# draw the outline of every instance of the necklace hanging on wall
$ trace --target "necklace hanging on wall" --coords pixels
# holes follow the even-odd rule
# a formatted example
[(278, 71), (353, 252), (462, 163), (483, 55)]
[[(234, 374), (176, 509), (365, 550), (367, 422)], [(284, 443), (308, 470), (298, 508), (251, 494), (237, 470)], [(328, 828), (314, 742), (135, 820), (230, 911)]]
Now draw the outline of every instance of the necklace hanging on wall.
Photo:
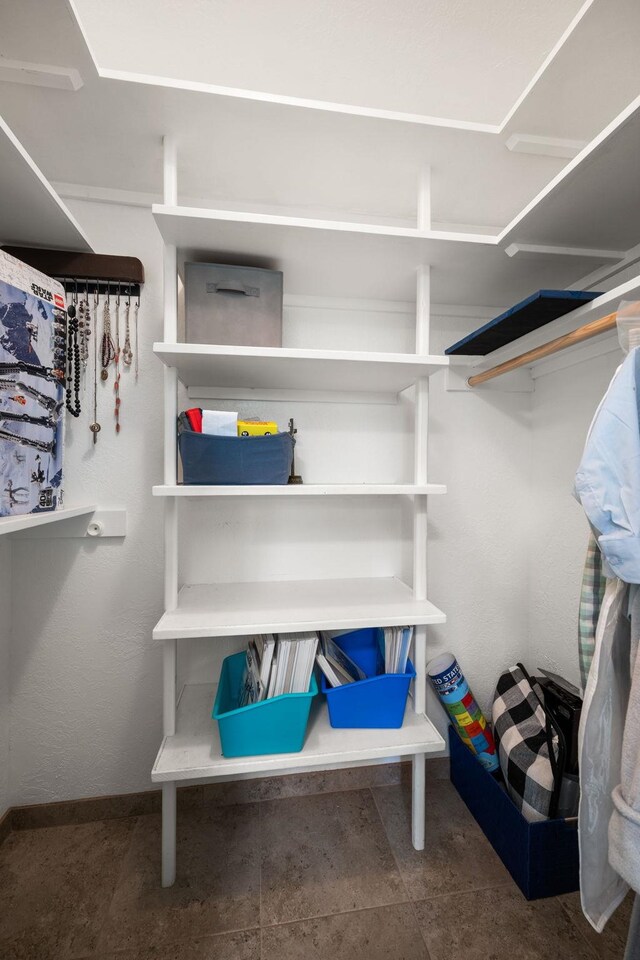
[(101, 380), (104, 381), (108, 380), (108, 368), (114, 357), (115, 351), (111, 333), (110, 300), (110, 290), (108, 286), (103, 308), (103, 333), (101, 345)]
[(122, 353), (122, 360), (124, 365), (131, 366), (133, 359), (133, 353), (131, 348), (130, 329), (130, 320), (131, 298), (129, 293), (125, 309), (125, 338)]
[(81, 412), (80, 397), (81, 366), (78, 336), (78, 322), (75, 295), (67, 309), (67, 344), (66, 365), (67, 369), (66, 382), (66, 395), (65, 402), (66, 408), (73, 417), (78, 418)]
[(120, 433), (120, 408), (121, 404), (120, 393), (120, 299), (120, 288), (119, 286), (116, 300), (115, 317), (115, 342), (114, 363), (115, 371), (114, 390), (115, 400), (114, 407), (115, 429), (116, 433)]
[(80, 354), (80, 358), (82, 366), (83, 381), (83, 385), (86, 386), (86, 372), (89, 356), (89, 340), (91, 336), (91, 316), (87, 290), (85, 290), (85, 298), (80, 300), (78, 304), (78, 330)]
[(99, 285), (96, 280), (96, 289), (94, 295), (93, 326), (94, 326), (93, 359), (94, 370), (93, 385), (93, 421), (90, 423), (89, 428), (93, 435), (93, 440), (94, 446), (97, 442), (97, 435), (102, 427), (97, 418), (97, 395), (98, 373), (98, 349), (96, 332), (98, 324), (99, 292)]
[(138, 381), (139, 371), (139, 344), (138, 340), (139, 324), (140, 292), (138, 292), (137, 300), (134, 309), (134, 331), (135, 353), (135, 380)]

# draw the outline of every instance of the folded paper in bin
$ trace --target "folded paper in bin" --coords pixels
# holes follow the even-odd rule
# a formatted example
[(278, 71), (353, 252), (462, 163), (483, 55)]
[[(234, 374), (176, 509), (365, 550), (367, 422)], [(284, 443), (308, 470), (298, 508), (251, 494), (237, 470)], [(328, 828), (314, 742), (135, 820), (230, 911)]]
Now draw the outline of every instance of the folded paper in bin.
[(237, 428), (238, 412), (207, 410), (203, 410), (202, 415), (202, 433), (214, 436), (237, 436)]

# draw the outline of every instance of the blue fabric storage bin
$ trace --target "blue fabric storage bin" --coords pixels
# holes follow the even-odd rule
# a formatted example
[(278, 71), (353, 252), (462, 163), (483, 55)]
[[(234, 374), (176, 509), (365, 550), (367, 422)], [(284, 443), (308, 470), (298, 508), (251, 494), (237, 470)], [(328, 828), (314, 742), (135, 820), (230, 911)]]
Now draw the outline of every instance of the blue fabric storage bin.
[(294, 439), (289, 433), (253, 437), (211, 436), (188, 429), (180, 417), (178, 429), (178, 444), (182, 463), (184, 483), (190, 485), (250, 485), (265, 484), (270, 485), (287, 484), (293, 459)]
[(237, 707), (246, 660), (246, 652), (240, 652), (224, 659), (212, 716), (218, 723), (223, 757), (236, 757), (299, 752), (303, 748), (312, 700), (318, 692), (316, 678), (312, 675), (308, 693), (286, 694), (243, 707)]
[(530, 900), (564, 894), (579, 890), (579, 864), (577, 818), (570, 820), (559, 819), (536, 822), (527, 821), (498, 781), (488, 772), (463, 743), (453, 728), (449, 726), (450, 764), (450, 779), (525, 897)]
[(407, 668), (405, 674), (391, 674), (377, 673), (384, 667), (378, 641), (378, 628), (366, 628), (334, 638), (334, 642), (366, 673), (367, 679), (332, 688), (323, 675), (321, 679), (321, 691), (326, 695), (331, 726), (335, 728), (356, 728), (379, 729), (400, 728), (403, 724), (406, 702), (411, 681), (415, 678), (415, 671), (410, 660), (407, 661)]

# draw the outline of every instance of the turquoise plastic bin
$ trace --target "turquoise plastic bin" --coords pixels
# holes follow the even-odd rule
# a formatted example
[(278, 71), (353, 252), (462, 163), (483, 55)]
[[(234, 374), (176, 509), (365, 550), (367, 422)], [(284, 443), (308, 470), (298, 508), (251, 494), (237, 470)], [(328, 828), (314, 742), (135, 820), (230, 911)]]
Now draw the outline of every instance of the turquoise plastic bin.
[(223, 757), (236, 757), (299, 752), (303, 748), (312, 700), (318, 693), (317, 683), (313, 673), (308, 692), (286, 694), (243, 707), (237, 707), (246, 659), (246, 652), (240, 652), (224, 659), (212, 715), (218, 723)]

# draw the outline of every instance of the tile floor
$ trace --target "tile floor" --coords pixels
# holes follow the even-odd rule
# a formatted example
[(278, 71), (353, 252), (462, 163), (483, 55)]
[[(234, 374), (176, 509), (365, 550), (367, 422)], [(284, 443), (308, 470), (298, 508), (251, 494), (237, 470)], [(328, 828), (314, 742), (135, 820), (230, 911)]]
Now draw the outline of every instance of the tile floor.
[(299, 960), (556, 960), (622, 960), (630, 906), (623, 904), (603, 935), (597, 936), (583, 920), (577, 895), (527, 904), (448, 781), (431, 777), (428, 786), (428, 848), (423, 854), (413, 850), (409, 838), (410, 799), (407, 785), (384, 785), (336, 792), (229, 803), (204, 791), (185, 796), (179, 810), (178, 880), (171, 890), (159, 887), (160, 819), (156, 812), (101, 821), (14, 831), (0, 847), (0, 959), (7, 960)]

